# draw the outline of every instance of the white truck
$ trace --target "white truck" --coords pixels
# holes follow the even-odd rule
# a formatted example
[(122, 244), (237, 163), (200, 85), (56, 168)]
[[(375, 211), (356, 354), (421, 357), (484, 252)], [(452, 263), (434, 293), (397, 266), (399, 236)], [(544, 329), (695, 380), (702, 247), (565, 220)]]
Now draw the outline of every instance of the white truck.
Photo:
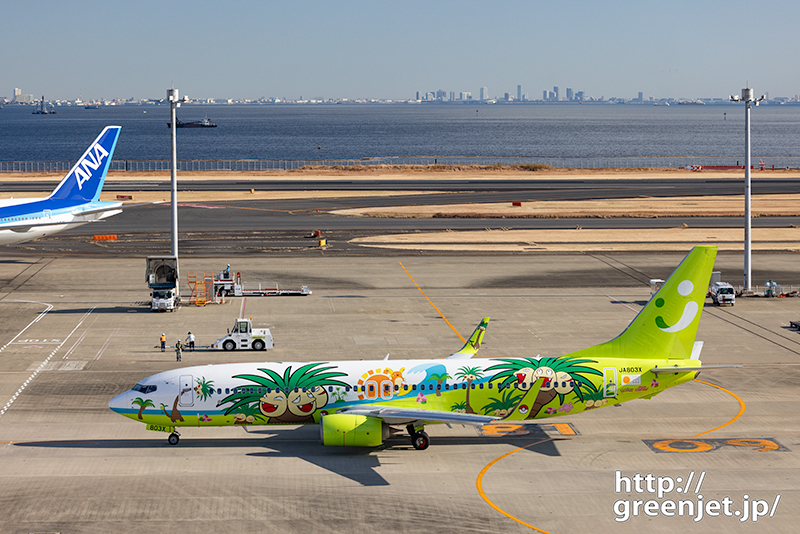
[(735, 303), (735, 291), (732, 285), (726, 282), (715, 282), (710, 289), (710, 295), (714, 304), (720, 306), (724, 304), (730, 304), (732, 307)]
[(229, 351), (250, 349), (259, 351), (273, 348), (273, 338), (269, 328), (252, 328), (252, 319), (242, 318), (236, 320), (232, 329), (228, 331), (227, 335), (216, 340), (211, 346), (212, 349)]
[(180, 301), (178, 281), (179, 279), (177, 258), (173, 256), (149, 256), (146, 262), (146, 281), (149, 287), (152, 291), (151, 311), (172, 311), (176, 310)]

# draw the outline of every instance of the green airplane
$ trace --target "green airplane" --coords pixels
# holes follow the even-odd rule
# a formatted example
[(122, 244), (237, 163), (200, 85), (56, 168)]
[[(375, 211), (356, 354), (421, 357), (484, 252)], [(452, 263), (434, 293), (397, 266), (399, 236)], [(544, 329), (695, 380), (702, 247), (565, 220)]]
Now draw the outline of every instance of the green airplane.
[(607, 342), (561, 356), (529, 356), (475, 359), (490, 318), (486, 317), (459, 351), (443, 359), (240, 363), (187, 367), (152, 375), (110, 401), (109, 409), (147, 425), (147, 429), (168, 432), (171, 445), (179, 442), (178, 426), (202, 426), (294, 424), (318, 424), (324, 445), (378, 447), (392, 435), (406, 429), (415, 449), (426, 449), (431, 441), (423, 425), (441, 423), (482, 425), (511, 422), (523, 423), (598, 409), (640, 398), (650, 398), (673, 386), (692, 380), (700, 370), (721, 366), (702, 366), (699, 357), (703, 344), (695, 340), (717, 247), (699, 246), (693, 249), (622, 334)]

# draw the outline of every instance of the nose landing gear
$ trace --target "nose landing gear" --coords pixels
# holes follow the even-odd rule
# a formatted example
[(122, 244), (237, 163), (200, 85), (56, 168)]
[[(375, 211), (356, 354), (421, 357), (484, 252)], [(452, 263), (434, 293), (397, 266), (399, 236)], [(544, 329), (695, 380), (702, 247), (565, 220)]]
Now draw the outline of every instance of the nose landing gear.
[(171, 445), (177, 445), (179, 442), (180, 434), (179, 436), (178, 432), (174, 432), (169, 435), (168, 439), (168, 443)]

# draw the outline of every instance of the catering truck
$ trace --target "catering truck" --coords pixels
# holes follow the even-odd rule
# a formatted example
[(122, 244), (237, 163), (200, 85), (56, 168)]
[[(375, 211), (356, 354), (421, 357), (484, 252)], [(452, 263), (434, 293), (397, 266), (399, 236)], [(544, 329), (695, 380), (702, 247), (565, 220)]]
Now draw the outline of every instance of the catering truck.
[(180, 302), (179, 290), (178, 259), (174, 256), (151, 256), (147, 258), (146, 281), (151, 291), (151, 311), (172, 311), (176, 310)]

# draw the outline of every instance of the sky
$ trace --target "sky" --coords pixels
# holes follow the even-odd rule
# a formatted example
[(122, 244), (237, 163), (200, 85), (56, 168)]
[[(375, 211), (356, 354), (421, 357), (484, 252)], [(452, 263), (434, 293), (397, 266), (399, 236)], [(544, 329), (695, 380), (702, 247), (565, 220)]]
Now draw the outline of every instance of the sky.
[(519, 83), (530, 98), (541, 98), (542, 90), (560, 86), (562, 97), (567, 87), (593, 97), (635, 98), (640, 90), (646, 98), (707, 98), (739, 94), (745, 85), (772, 97), (800, 95), (800, 73), (793, 60), (800, 46), (796, 3), (778, 0), (762, 5), (737, 0), (651, 2), (647, 1), (467, 0), (387, 1), (383, 0), (193, 1), (42, 0), (0, 3), (0, 95), (10, 99), (14, 88), (49, 99), (163, 98), (172, 85), (191, 98), (348, 98), (409, 99), (418, 91), (470, 91), (475, 99), (484, 85), (492, 97), (515, 92)]

